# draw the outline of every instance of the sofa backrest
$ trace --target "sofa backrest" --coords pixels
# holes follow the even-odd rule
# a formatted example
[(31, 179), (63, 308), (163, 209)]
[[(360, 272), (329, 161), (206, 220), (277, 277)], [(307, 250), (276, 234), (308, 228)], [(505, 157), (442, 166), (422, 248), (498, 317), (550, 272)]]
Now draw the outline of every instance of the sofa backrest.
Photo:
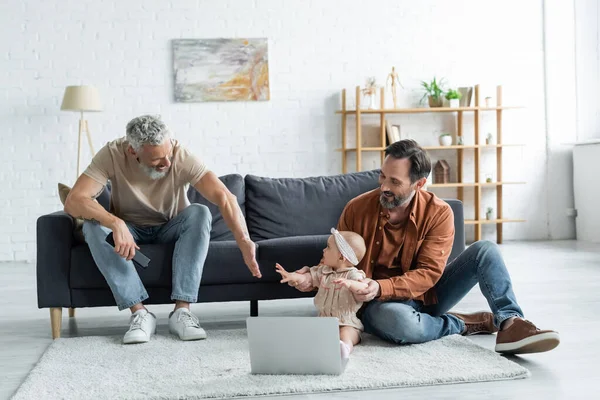
[[(234, 236), (227, 226), (217, 206), (211, 203), (202, 196), (194, 187), (190, 186), (187, 193), (190, 203), (198, 203), (207, 206), (211, 212), (213, 219), (212, 218), (211, 240), (215, 241), (234, 240)], [(219, 178), (229, 190), (233, 194), (237, 197), (237, 201), (245, 217), (246, 214), (245, 203), (244, 178), (238, 174), (230, 174), (219, 177)]]
[(329, 234), (332, 227), (336, 227), (341, 213), (348, 202), (353, 198), (378, 186), (378, 180), (379, 170), (345, 174), (341, 175), (301, 178), (269, 178), (250, 175), (245, 176), (246, 196), (246, 219), (251, 238), (255, 240), (260, 240), (290, 236)]

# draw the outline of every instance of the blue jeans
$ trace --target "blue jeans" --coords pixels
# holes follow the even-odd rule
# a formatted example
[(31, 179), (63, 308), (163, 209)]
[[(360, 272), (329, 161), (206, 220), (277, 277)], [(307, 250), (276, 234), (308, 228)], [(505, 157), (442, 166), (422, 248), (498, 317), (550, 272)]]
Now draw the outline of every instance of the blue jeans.
[(485, 297), (494, 316), (494, 323), (498, 328), (503, 321), (513, 316), (523, 317), (523, 313), (516, 300), (509, 275), (497, 245), (488, 241), (478, 241), (470, 246), (446, 267), (435, 288), (439, 303), (425, 306), (420, 301), (408, 300), (382, 302), (375, 300), (369, 302), (363, 310), (361, 318), (367, 332), (391, 342), (401, 344), (422, 343), (449, 335), (463, 333), (465, 326), (461, 319), (446, 313), (454, 306), (478, 283), (481, 291)]
[[(126, 223), (134, 239), (137, 244), (152, 243), (175, 243), (172, 262), (173, 268), (171, 299), (196, 303), (204, 264), (207, 255), (210, 237), (212, 218), (210, 211), (205, 205), (191, 204), (175, 217), (165, 224), (157, 226), (150, 226), (144, 227)], [(95, 262), (108, 284), (116, 301), (119, 311), (128, 308), (145, 300), (149, 297), (141, 281), (133, 261), (128, 261), (117, 254), (112, 246), (105, 241), (106, 236), (112, 231), (96, 222), (85, 221), (83, 228), (84, 236)], [(148, 268), (152, 268), (151, 261)]]

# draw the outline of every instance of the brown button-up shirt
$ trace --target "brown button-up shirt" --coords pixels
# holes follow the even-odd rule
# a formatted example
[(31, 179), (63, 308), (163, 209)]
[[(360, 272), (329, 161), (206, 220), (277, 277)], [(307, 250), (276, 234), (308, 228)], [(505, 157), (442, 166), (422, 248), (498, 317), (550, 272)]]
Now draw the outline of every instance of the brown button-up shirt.
[[(395, 230), (383, 230), (388, 221), (386, 211), (380, 204), (380, 189), (374, 189), (351, 200), (346, 206), (340, 218), (337, 229), (357, 232), (364, 238), (366, 245), (366, 253), (357, 268), (363, 270), (368, 278), (376, 279), (381, 288), (380, 301), (412, 299), (422, 301), (425, 305), (437, 303), (437, 298), (433, 288), (442, 275), (452, 248), (454, 237), (454, 217), (451, 207), (432, 193), (424, 190), (418, 190), (411, 202), (410, 216), (403, 229)], [(386, 265), (381, 263), (381, 254), (393, 254), (384, 278), (379, 280)], [(402, 235), (403, 239), (395, 236), (395, 240), (384, 240), (384, 233)]]
[(389, 220), (389, 213), (385, 212), (379, 214), (386, 219), (382, 221), (383, 228), (382, 233), (382, 242), (376, 241), (375, 245), (380, 246), (380, 250), (377, 259), (375, 260), (372, 278), (376, 280), (389, 278), (398, 275), (398, 268), (401, 268), (401, 261), (402, 249), (405, 237), (405, 231), (406, 223), (395, 224), (391, 224)]

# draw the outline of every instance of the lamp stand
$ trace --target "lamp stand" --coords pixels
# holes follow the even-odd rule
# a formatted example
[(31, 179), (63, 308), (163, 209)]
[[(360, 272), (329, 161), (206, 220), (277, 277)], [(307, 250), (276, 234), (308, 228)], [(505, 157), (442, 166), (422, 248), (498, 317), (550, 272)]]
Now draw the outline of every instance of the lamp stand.
[(80, 175), (80, 169), (81, 147), (82, 135), (85, 130), (88, 142), (92, 156), (96, 155), (95, 154), (90, 133), (87, 122), (83, 117), (83, 110), (80, 115), (79, 128), (78, 140), (77, 163), (77, 174), (76, 179), (78, 179)]

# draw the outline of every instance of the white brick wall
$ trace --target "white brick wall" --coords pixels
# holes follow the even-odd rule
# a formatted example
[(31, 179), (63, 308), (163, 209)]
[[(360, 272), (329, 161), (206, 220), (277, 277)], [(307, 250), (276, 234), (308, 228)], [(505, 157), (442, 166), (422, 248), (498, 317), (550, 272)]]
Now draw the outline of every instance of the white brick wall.
[[(444, 75), (454, 87), (482, 83), (489, 92), (497, 82), (506, 85), (505, 102), (524, 105), (529, 108), (506, 115), (505, 140), (529, 144), (525, 149), (506, 150), (506, 180), (528, 180), (528, 185), (506, 189), (505, 216), (528, 219), (529, 223), (506, 227), (506, 239), (547, 237), (547, 213), (543, 206), (532, 209), (528, 200), (547, 193), (543, 181), (545, 156), (542, 18), (542, 6), (540, 1), (362, 1), (196, 0), (112, 1), (4, 0), (0, 6), (0, 93), (2, 116), (0, 143), (4, 162), (0, 174), (3, 189), (0, 193), (0, 260), (32, 260), (35, 256), (35, 229), (37, 216), (60, 209), (56, 182), (74, 183), (78, 114), (59, 111), (65, 85), (92, 84), (99, 88), (105, 107), (104, 112), (86, 115), (96, 148), (123, 134), (126, 122), (140, 113), (160, 113), (179, 139), (219, 174), (236, 173), (279, 177), (335, 174), (341, 172), (340, 155), (333, 150), (340, 146), (340, 118), (333, 113), (339, 106), (339, 92), (345, 86), (352, 94), (355, 86), (373, 74), (381, 84), (394, 64), (405, 88), (400, 91), (401, 106), (411, 106), (419, 97), (418, 80)], [(185, 104), (173, 102), (171, 38), (268, 37), (271, 97), (269, 102), (206, 103)], [(434, 131), (441, 131), (449, 116), (421, 115), (400, 117), (396, 120), (424, 144), (435, 143)], [(490, 116), (486, 116), (484, 132), (496, 126)], [(377, 167), (377, 160), (365, 159), (365, 167)], [(84, 147), (84, 164), (89, 161), (88, 147)], [(524, 160), (532, 161), (527, 167), (516, 165)]]

